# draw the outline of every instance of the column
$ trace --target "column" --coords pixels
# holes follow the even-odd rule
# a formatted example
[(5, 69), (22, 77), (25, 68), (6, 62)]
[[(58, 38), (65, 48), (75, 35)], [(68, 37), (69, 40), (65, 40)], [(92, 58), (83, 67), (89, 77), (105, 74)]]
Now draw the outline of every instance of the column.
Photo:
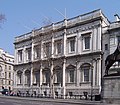
[(101, 68), (102, 70), (101, 65), (101, 58), (97, 58), (97, 65), (98, 69), (97, 72), (98, 70), (97, 77), (97, 83), (100, 89), (99, 90), (99, 94), (101, 91), (102, 87), (101, 87), (103, 80), (102, 82), (102, 77), (101, 73), (102, 75)]
[(79, 86), (80, 82), (80, 73), (79, 72), (78, 61), (76, 61), (76, 77), (75, 75), (76, 79), (76, 86)]
[(31, 87), (33, 84), (33, 67), (31, 67)]
[(25, 72), (24, 70), (22, 76), (23, 74), (23, 88), (25, 85)]
[(55, 98), (54, 85), (54, 81), (53, 80), (54, 76), (53, 71), (53, 61), (51, 61), (51, 70), (50, 68), (51, 72), (51, 81), (50, 86), (51, 90), (51, 94), (54, 100)]
[(14, 76), (14, 86), (17, 87), (17, 82), (18, 84), (17, 79), (17, 71), (15, 71)]
[(63, 54), (65, 57), (66, 53), (66, 29), (64, 29), (64, 33), (63, 40)]
[(43, 69), (42, 64), (41, 62), (40, 71), (40, 87), (42, 84), (42, 67)]
[(63, 64), (63, 84), (62, 82), (63, 86), (63, 97), (65, 100), (65, 93), (66, 95), (65, 86), (65, 75), (66, 63), (66, 59), (64, 59)]
[(51, 50), (52, 48), (51, 55), (52, 53), (51, 57), (54, 57), (54, 35), (52, 33), (51, 45)]

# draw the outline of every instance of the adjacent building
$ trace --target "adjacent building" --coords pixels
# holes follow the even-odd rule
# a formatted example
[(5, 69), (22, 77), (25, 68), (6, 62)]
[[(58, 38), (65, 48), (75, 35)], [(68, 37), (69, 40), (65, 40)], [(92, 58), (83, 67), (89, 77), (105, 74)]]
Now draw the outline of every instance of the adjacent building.
[(0, 90), (4, 89), (2, 88), (12, 90), (13, 89), (14, 79), (14, 56), (11, 55), (6, 52), (2, 49), (0, 49)]
[(84, 93), (82, 92), (86, 92), (89, 94), (100, 94), (101, 92), (102, 77), (104, 74), (105, 65), (104, 64), (104, 59), (109, 53), (109, 35), (106, 30), (108, 30), (110, 23), (100, 9), (69, 19), (65, 19), (62, 21), (37, 29), (23, 35), (16, 37), (14, 42), (15, 48), (15, 62), (14, 89), (23, 92), (27, 91), (41, 94), (46, 95), (52, 95), (56, 94), (64, 96), (73, 94), (74, 95), (79, 95)]

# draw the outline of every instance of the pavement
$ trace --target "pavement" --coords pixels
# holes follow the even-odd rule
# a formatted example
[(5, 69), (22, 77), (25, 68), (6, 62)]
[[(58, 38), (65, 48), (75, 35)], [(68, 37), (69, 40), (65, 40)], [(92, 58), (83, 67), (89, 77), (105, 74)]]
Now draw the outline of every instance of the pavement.
[(12, 96), (8, 96), (0, 95), (0, 98), (14, 99), (17, 100), (25, 100), (30, 101), (28, 100), (33, 101), (47, 102), (61, 103), (75, 104), (84, 105), (120, 105), (120, 104), (110, 104), (104, 103), (101, 101), (95, 101), (87, 100), (83, 100), (75, 99), (77, 100), (73, 99), (59, 99), (45, 98), (41, 98), (27, 97), (22, 97)]

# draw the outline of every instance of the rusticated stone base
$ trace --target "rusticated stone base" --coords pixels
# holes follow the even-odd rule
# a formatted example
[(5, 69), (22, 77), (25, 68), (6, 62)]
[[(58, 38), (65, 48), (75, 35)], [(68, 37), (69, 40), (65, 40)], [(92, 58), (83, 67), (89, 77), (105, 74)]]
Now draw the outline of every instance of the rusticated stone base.
[(120, 104), (120, 75), (110, 75), (108, 76), (104, 76), (103, 81), (103, 93), (102, 91), (103, 97), (103, 102), (106, 103), (116, 104)]

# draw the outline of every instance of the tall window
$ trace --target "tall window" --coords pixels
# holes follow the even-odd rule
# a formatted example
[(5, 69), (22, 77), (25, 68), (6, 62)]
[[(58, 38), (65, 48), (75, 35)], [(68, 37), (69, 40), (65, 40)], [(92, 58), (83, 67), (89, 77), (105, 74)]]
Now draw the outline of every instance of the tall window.
[(11, 66), (9, 66), (9, 70), (11, 70)]
[(11, 73), (9, 71), (9, 79), (11, 79)]
[(120, 43), (120, 36), (117, 37), (118, 43)]
[(62, 48), (61, 39), (60, 41), (56, 41), (55, 44), (55, 49), (56, 51), (55, 50), (56, 54), (61, 54), (62, 50)]
[(67, 40), (69, 40), (68, 44), (69, 42), (69, 53), (75, 52), (75, 37), (74, 38), (70, 38)]
[(71, 65), (67, 67), (67, 82), (70, 83), (74, 83), (75, 81), (75, 67)]
[(44, 48), (44, 57), (50, 57), (51, 55), (51, 49), (52, 51), (51, 47), (51, 43), (45, 43), (44, 46), (43, 50)]
[(84, 64), (81, 66), (82, 74), (81, 72), (82, 78), (82, 82), (89, 82), (90, 80), (90, 73), (91, 75), (90, 70), (91, 72), (90, 68), (90, 64)]
[(43, 71), (43, 83), (50, 83), (50, 72), (48, 70), (44, 70), (46, 71)]
[(27, 48), (26, 50), (27, 60), (31, 60), (31, 48)]
[(69, 73), (70, 78), (70, 82), (74, 82), (74, 70), (70, 70)]
[(18, 74), (18, 84), (22, 84), (22, 74), (20, 74), (22, 73)]
[[(40, 51), (39, 50), (40, 50), (39, 47), (37, 46), (34, 47), (34, 57), (36, 59), (40, 57)], [(30, 53), (30, 52), (29, 52)], [(30, 54), (31, 55), (31, 54)], [(31, 59), (31, 58), (30, 58)]]
[(60, 69), (59, 71), (55, 71), (56, 73), (55, 72), (56, 76), (56, 83), (62, 83), (62, 72), (60, 72)]
[(89, 69), (88, 68), (84, 68), (84, 82), (88, 82), (89, 80)]
[(90, 40), (91, 36), (90, 38), (90, 33), (85, 34), (81, 35), (83, 36), (83, 50), (89, 50), (90, 48)]
[(18, 61), (21, 62), (23, 58), (22, 50), (18, 50)]

